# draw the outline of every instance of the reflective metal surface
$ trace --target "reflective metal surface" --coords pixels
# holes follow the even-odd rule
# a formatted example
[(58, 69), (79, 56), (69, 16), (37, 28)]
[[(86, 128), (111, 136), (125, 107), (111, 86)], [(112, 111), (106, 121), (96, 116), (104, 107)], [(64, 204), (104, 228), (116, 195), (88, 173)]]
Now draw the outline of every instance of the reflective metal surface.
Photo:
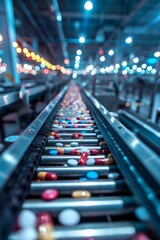
[[(53, 239), (62, 240), (80, 240), (90, 238), (90, 239), (94, 238), (98, 240), (119, 240), (130, 239), (134, 238), (135, 234), (136, 234), (137, 230), (142, 231), (146, 230), (146, 228), (144, 224), (137, 222), (127, 222), (123, 221), (125, 222), (107, 223), (109, 222), (103, 223), (99, 222), (99, 223), (80, 224), (73, 227), (68, 227), (70, 226), (64, 227), (55, 227), (53, 234)], [(9, 238), (9, 240), (19, 240), (19, 239), (16, 233), (15, 234), (13, 233)]]
[(110, 115), (110, 113), (94, 98), (92, 96), (89, 92), (85, 91), (85, 93), (87, 96), (92, 102), (97, 109), (104, 116), (107, 121), (113, 128), (128, 148), (130, 149), (137, 159), (147, 170), (152, 176), (157, 183), (160, 184), (160, 173), (159, 175), (160, 169), (160, 157), (154, 152), (150, 149), (140, 140), (131, 132), (120, 123), (117, 119)]
[(38, 200), (26, 200), (23, 205), (23, 208), (32, 210), (35, 212), (46, 211), (52, 213), (52, 215), (57, 216), (57, 214), (65, 208), (72, 208), (80, 212), (82, 217), (83, 216), (88, 216), (88, 212), (90, 216), (99, 216), (97, 215), (103, 216), (101, 215), (118, 214), (127, 211), (127, 208), (130, 208), (130, 210), (134, 210), (133, 209), (136, 205), (134, 199), (131, 197), (103, 197), (99, 198), (93, 197), (92, 198), (78, 199), (69, 198), (61, 199), (60, 198), (53, 201), (46, 202), (42, 200), (36, 199)]
[(120, 191), (121, 190), (122, 192), (123, 188), (125, 191), (127, 188), (125, 183), (124, 180), (119, 180), (115, 181), (109, 180), (96, 180), (98, 181), (92, 180), (83, 181), (75, 180), (60, 180), (56, 181), (34, 182), (31, 184), (30, 193), (31, 195), (35, 195), (39, 194), (46, 189), (52, 188), (56, 189), (62, 194), (70, 193), (75, 190), (87, 190), (96, 193), (104, 193)]
[(17, 167), (28, 148), (37, 134), (41, 127), (44, 122), (50, 114), (51, 112), (65, 93), (67, 89), (67, 87), (65, 87), (56, 97), (54, 100), (49, 103), (49, 104), (42, 112), (29, 126), (23, 133), (16, 142), (12, 145), (5, 151), (3, 153), (1, 156), (0, 161), (0, 191), (4, 185), (9, 178), (11, 174), (14, 170)]
[(15, 91), (17, 92), (4, 93), (6, 94), (1, 93), (0, 96), (0, 108), (4, 107), (8, 105), (16, 102), (22, 99), (20, 97), (19, 91)]

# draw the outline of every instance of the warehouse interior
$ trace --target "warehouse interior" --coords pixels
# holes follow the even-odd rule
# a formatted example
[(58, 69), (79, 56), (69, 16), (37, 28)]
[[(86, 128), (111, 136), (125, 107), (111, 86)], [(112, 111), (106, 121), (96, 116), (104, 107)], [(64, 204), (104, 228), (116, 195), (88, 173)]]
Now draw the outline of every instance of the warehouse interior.
[(160, 0), (90, 0), (44, 0), (0, 0), (0, 159), (0, 188), (1, 196), (0, 239), (5, 240), (139, 240), (151, 240), (160, 239), (159, 193), (160, 179), (159, 173), (160, 169)]

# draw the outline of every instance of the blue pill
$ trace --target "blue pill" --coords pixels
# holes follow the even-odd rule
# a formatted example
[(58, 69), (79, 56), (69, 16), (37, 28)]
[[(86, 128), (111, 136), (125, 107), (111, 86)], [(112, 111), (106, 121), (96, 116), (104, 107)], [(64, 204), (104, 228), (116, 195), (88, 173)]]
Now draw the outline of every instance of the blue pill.
[(82, 181), (87, 181), (87, 178), (83, 177), (82, 177), (78, 179)]
[(86, 131), (81, 131), (82, 134), (87, 133)]
[(55, 149), (54, 150), (50, 150), (49, 153), (49, 154), (53, 155), (57, 155), (58, 151)]
[(89, 171), (89, 173), (88, 171), (86, 175), (87, 177), (87, 178), (92, 180), (97, 179), (98, 179), (99, 176), (97, 172), (93, 171)]

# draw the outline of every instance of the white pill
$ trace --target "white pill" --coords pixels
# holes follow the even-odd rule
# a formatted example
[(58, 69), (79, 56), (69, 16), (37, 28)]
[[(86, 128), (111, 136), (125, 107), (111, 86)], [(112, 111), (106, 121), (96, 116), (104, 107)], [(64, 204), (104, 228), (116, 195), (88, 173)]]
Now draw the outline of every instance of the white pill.
[(87, 152), (89, 154), (90, 153), (89, 149), (85, 148), (82, 148), (80, 151), (82, 155), (83, 152)]
[(62, 225), (70, 226), (78, 224), (80, 221), (80, 215), (76, 210), (72, 209), (66, 209), (62, 211), (61, 211), (58, 217), (59, 221)]
[(28, 210), (22, 210), (19, 215), (18, 218), (18, 222), (20, 227), (25, 228), (34, 227), (36, 226), (36, 222), (37, 220), (36, 216), (32, 211)]
[(118, 179), (120, 176), (120, 174), (116, 172), (111, 172), (113, 173), (110, 173), (106, 176), (110, 179)]
[(71, 142), (70, 146), (71, 144), (71, 147), (75, 147), (79, 145), (79, 143), (77, 142)]
[(53, 136), (49, 136), (49, 139), (55, 139), (55, 137)]
[(68, 165), (66, 164), (64, 164), (63, 167), (68, 167)]
[(55, 145), (58, 147), (63, 147), (63, 143), (56, 143)]
[(88, 160), (87, 158), (86, 165), (90, 166), (92, 166), (96, 163), (95, 162), (94, 158), (89, 158)]
[[(21, 239), (26, 240), (37, 240), (38, 238), (38, 234), (35, 228), (24, 228), (20, 230), (17, 235), (18, 235), (18, 239), (16, 240), (23, 240)], [(26, 221), (28, 221), (27, 218)]]
[(53, 124), (54, 129), (55, 128), (59, 127), (59, 125), (57, 124)]
[(73, 167), (78, 165), (78, 161), (75, 159), (69, 159), (67, 162), (68, 167), (69, 166), (72, 166)]

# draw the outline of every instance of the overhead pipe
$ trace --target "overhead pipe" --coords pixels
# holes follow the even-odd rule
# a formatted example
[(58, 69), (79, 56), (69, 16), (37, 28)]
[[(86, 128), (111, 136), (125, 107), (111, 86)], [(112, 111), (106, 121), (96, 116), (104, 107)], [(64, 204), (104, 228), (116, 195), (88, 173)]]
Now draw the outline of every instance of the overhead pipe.
[[(69, 58), (67, 48), (67, 46), (64, 34), (61, 19), (62, 21), (62, 16), (59, 8), (58, 1), (56, 0), (52, 0), (51, 3), (50, 12), (55, 15), (56, 19), (56, 26), (59, 39), (61, 43), (61, 48), (64, 58)], [(51, 17), (53, 17), (52, 15)]]

